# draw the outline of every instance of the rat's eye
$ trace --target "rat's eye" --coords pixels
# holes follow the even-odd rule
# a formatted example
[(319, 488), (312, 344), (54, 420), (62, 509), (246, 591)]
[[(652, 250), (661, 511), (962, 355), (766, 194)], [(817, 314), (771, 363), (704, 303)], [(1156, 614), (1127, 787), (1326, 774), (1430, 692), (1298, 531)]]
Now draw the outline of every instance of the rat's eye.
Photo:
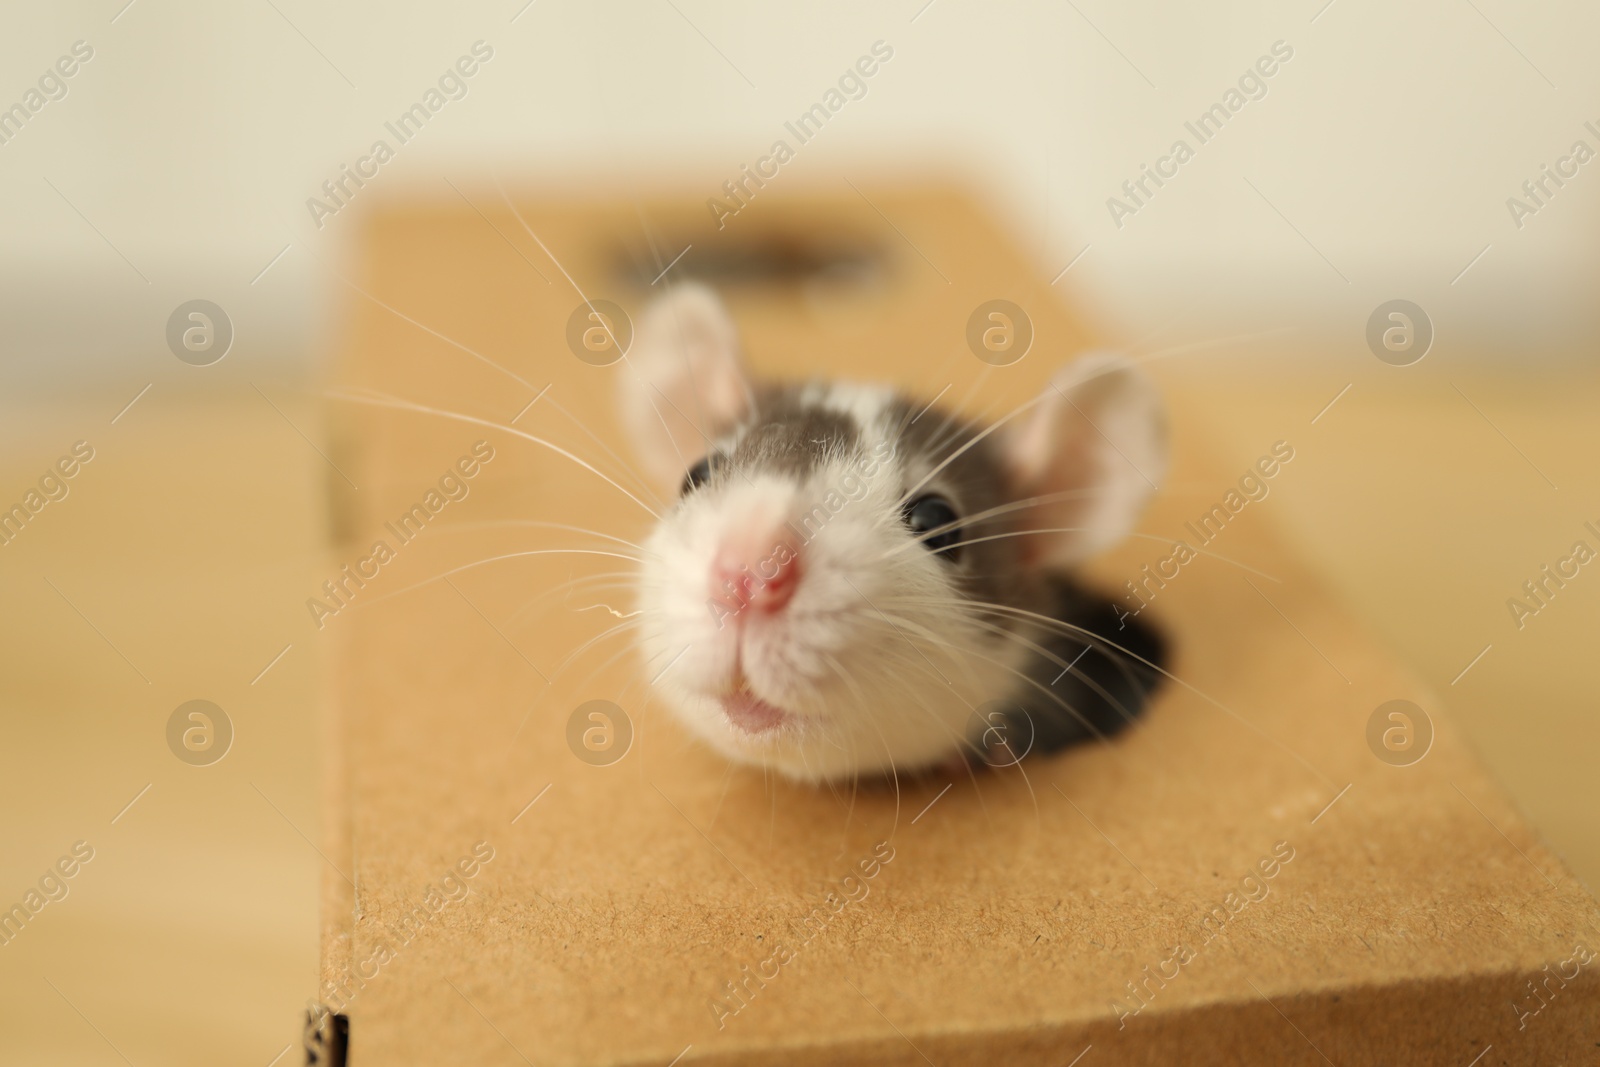
[[(961, 529), (948, 527), (959, 519), (952, 505), (942, 497), (928, 494), (911, 502), (905, 507), (904, 516), (906, 523), (928, 550), (951, 562), (955, 561), (957, 553), (956, 547), (961, 540)], [(930, 536), (925, 536), (930, 531), (938, 531)]]
[(711, 473), (711, 456), (708, 455), (689, 468), (680, 488), (680, 494), (685, 496), (708, 481)]

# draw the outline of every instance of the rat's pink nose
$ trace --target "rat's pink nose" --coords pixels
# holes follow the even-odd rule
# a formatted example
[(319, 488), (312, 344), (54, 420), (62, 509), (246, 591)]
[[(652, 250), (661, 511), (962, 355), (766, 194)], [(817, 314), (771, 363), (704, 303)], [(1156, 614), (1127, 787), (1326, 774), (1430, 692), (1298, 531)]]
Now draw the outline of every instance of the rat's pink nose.
[(792, 598), (800, 576), (799, 546), (784, 529), (763, 539), (742, 539), (726, 541), (712, 563), (709, 577), (710, 597), (715, 602), (734, 614), (746, 609), (773, 614), (782, 609)]

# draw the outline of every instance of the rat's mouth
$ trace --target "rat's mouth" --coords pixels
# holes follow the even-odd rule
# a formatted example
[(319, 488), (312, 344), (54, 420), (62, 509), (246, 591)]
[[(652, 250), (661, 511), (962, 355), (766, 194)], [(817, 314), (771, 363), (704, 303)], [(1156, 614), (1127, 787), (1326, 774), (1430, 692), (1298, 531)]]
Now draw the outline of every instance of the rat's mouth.
[(719, 698), (723, 710), (729, 722), (737, 731), (752, 736), (770, 733), (784, 725), (790, 718), (788, 713), (754, 695), (744, 684), (737, 691)]

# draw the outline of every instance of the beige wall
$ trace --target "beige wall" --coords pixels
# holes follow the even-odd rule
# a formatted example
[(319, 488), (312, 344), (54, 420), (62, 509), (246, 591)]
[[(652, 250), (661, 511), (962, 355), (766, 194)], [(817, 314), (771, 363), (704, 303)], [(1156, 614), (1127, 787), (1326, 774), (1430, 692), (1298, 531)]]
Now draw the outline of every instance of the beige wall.
[[(455, 4), (238, 4), (110, 0), (17, 7), (0, 42), (0, 103), (15, 100), (77, 39), (90, 42), (95, 56), (0, 154), (0, 261), (19, 358), (4, 374), (59, 379), (160, 358), (158, 326), (175, 303), (210, 291), (256, 322), (240, 339), (263, 361), (319, 348), (330, 265), (354, 230), (347, 212), (314, 229), (304, 202), (480, 38), (495, 56), (369, 187), (433, 191), (500, 173), (649, 189), (666, 179), (699, 199), (760, 155), (879, 38), (895, 56), (781, 174), (783, 183), (838, 183), (840, 177), (938, 164), (970, 175), (1018, 229), (1047, 279), (1091, 245), (1065, 282), (1089, 293), (1116, 333), (1133, 340), (1158, 328), (1199, 338), (1280, 329), (1358, 352), (1364, 318), (1381, 301), (1404, 295), (1429, 309), (1451, 354), (1526, 362), (1570, 355), (1593, 321), (1600, 166), (1587, 166), (1518, 229), (1505, 201), (1581, 138), (1600, 151), (1600, 138), (1584, 128), (1598, 77), (1588, 54), (1600, 14), (1582, 3), (1335, 3), (1170, 5), (933, 3), (772, 5), (679, 1), (579, 4), (550, 0)], [(1183, 129), (1281, 39), (1294, 54), (1212, 142), (1202, 145)], [(1137, 214), (1114, 225), (1106, 201), (1184, 136), (1197, 153)], [(295, 246), (253, 287), (249, 281), (288, 243)]]

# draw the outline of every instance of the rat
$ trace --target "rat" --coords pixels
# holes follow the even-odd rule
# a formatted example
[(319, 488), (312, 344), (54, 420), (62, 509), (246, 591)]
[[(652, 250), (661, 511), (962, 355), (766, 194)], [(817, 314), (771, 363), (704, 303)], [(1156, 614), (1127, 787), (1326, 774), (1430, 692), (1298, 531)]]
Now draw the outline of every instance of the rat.
[(747, 373), (735, 323), (714, 291), (685, 281), (647, 308), (637, 325), (620, 380), (619, 413), (646, 473), (677, 494), (646, 540), (636, 590), (639, 646), (656, 696), (688, 731), (731, 760), (811, 783), (1010, 763), (1118, 732), (1136, 717), (1157, 683), (1167, 644), (1157, 629), (1120, 611), (1072, 577), (1071, 568), (1126, 537), (1168, 468), (1164, 406), (1151, 380), (1126, 358), (1109, 354), (1086, 355), (1064, 366), (1032, 402), (988, 426), (956, 418), (886, 386), (830, 381), (762, 382)]

